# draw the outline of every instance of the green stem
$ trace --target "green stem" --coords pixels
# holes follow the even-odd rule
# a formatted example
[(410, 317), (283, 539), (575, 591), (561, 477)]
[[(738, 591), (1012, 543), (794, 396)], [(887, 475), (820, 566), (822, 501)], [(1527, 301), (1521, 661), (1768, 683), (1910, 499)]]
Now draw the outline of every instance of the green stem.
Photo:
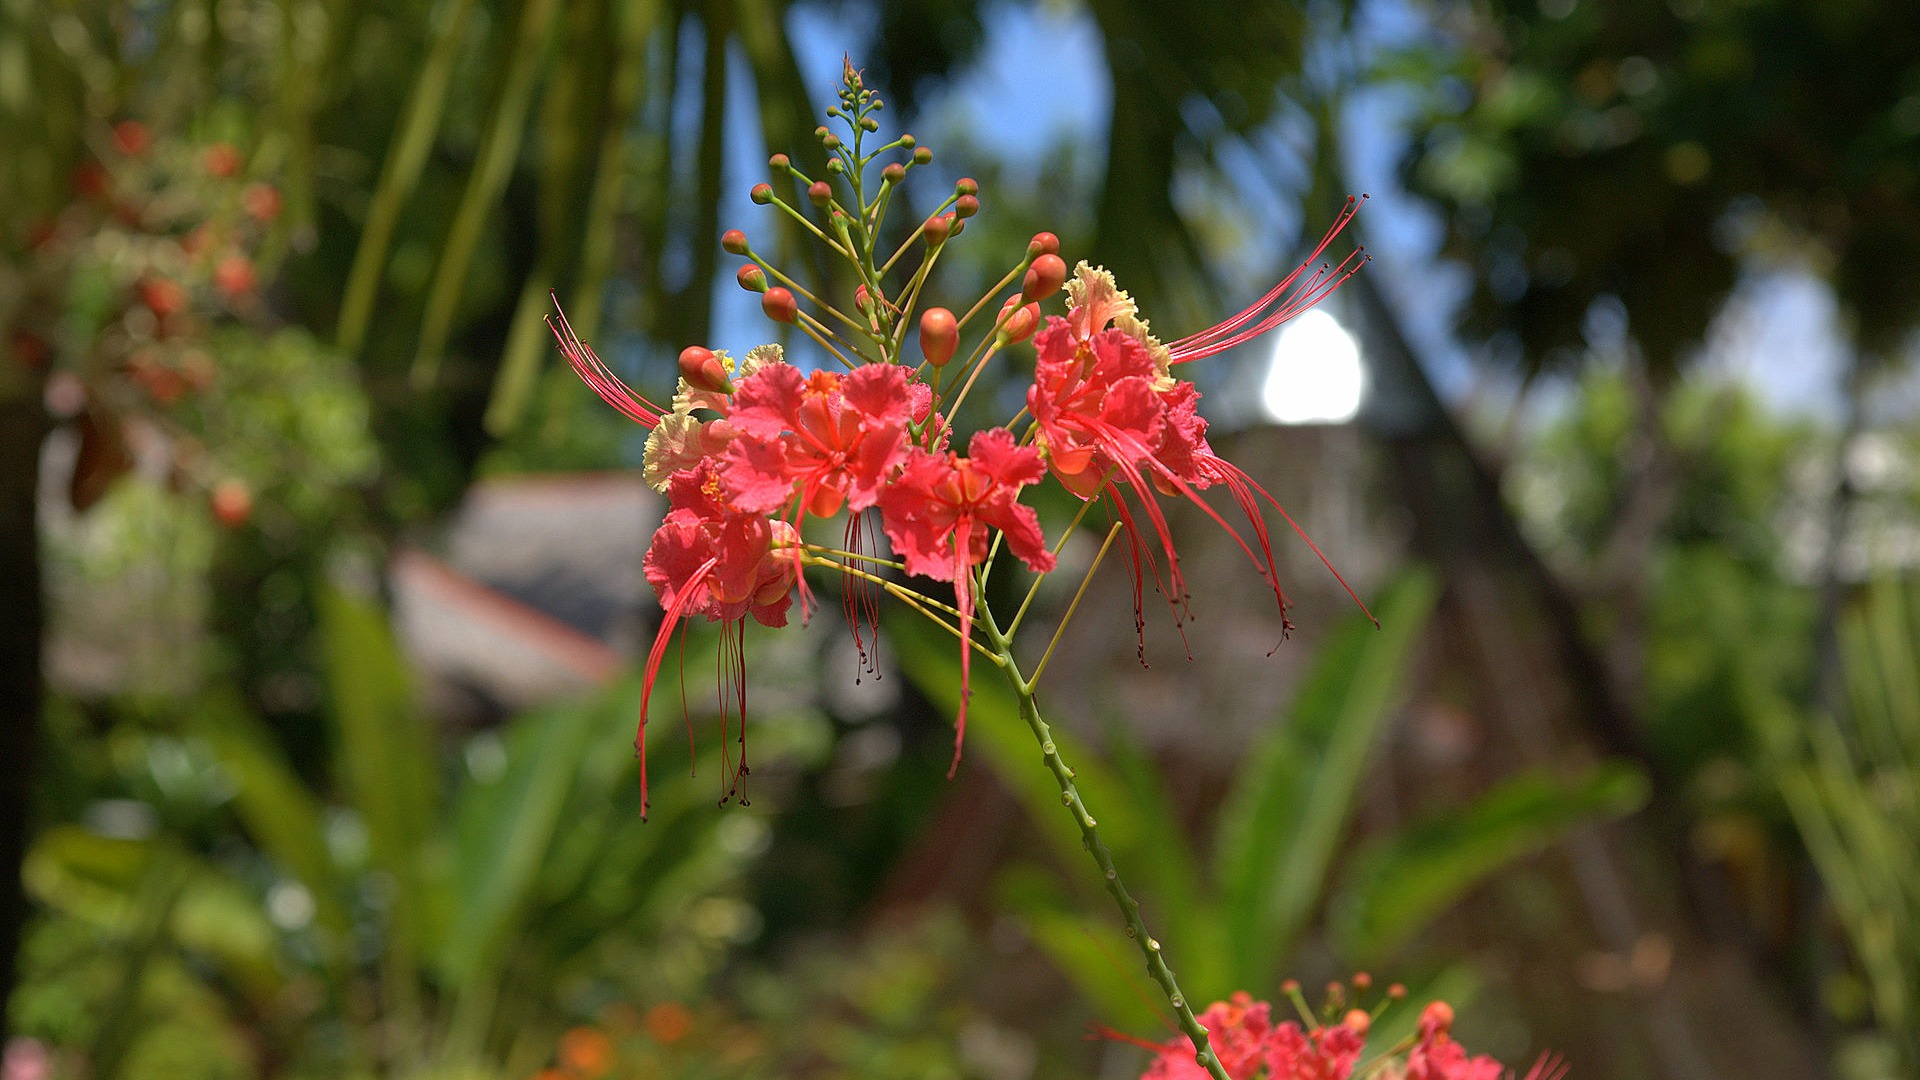
[(1195, 1061), (1214, 1080), (1232, 1080), (1211, 1047), (1206, 1028), (1201, 1025), (1178, 985), (1159, 942), (1150, 936), (1140, 913), (1140, 906), (1122, 883), (1108, 848), (1098, 838), (1096, 820), (1088, 810), (1075, 784), (1075, 773), (1062, 758), (1049, 728), (1039, 711), (1032, 681), (1025, 677), (1012, 654), (1011, 640), (998, 626), (984, 605), (979, 612), (979, 621), (999, 660), (1001, 670), (1019, 702), (1020, 712), (1040, 746), (1046, 766), (1052, 772), (1061, 791), (1063, 804), (1067, 806), (1081, 832), (1084, 844), (1100, 870), (1105, 887), (1114, 900), (1126, 924), (1128, 937), (1139, 947), (1149, 976), (1159, 985), (1175, 1013), (1180, 1029), (1188, 1036), (1195, 1050)]

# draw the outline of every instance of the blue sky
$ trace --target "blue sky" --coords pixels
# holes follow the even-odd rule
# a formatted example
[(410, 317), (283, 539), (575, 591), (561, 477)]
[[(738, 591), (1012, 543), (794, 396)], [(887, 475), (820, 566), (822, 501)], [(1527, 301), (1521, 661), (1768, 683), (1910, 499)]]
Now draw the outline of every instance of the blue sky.
[[(988, 8), (986, 45), (979, 60), (928, 103), (916, 132), (936, 144), (945, 125), (963, 125), (976, 143), (1016, 164), (1058, 139), (1077, 139), (1094, 165), (1105, 149), (1111, 93), (1098, 30), (1079, 4), (1055, 1), (1035, 4), (1000, 3)], [(1375, 261), (1365, 272), (1378, 275), (1430, 366), (1430, 376), (1444, 395), (1457, 401), (1484, 384), (1489, 375), (1450, 334), (1452, 314), (1468, 283), (1464, 271), (1434, 261), (1441, 230), (1434, 214), (1395, 183), (1400, 121), (1408, 107), (1404, 94), (1371, 89), (1355, 96), (1345, 117), (1349, 172), (1372, 197), (1362, 220)], [(1783, 412), (1832, 418), (1837, 413), (1840, 352), (1831, 293), (1806, 274), (1778, 271), (1751, 276), (1709, 337), (1707, 371), (1728, 374), (1748, 381), (1770, 405)], [(812, 6), (793, 9), (789, 26), (818, 106), (823, 108), (838, 80), (842, 54), (857, 52), (867, 30)], [(746, 191), (766, 173), (744, 65), (736, 62), (724, 220), (752, 229), (768, 211), (749, 202)], [(1296, 239), (1304, 231), (1283, 194), (1290, 180), (1260, 174), (1261, 163), (1285, 158), (1258, 144), (1235, 172), (1251, 178), (1226, 194), (1242, 203), (1257, 236)], [(756, 299), (725, 280), (716, 285), (716, 345), (739, 351), (767, 337)], [(1379, 0), (1364, 6), (1361, 33), (1376, 44), (1396, 43), (1423, 32), (1416, 10), (1399, 0)], [(1257, 242), (1224, 258), (1230, 276), (1246, 278), (1246, 299), (1258, 294), (1278, 259)], [(1257, 344), (1239, 362), (1256, 368), (1266, 355)], [(1283, 142), (1287, 132), (1278, 127), (1255, 138)], [(1197, 328), (1170, 327), (1175, 334)]]

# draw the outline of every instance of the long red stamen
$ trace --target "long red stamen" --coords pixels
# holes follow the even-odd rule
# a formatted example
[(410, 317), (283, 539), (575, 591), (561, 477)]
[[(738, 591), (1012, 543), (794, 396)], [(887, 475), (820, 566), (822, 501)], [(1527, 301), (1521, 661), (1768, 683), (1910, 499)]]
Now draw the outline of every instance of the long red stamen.
[(954, 584), (959, 623), (962, 674), (954, 751), (948, 775), (949, 781), (955, 776), (961, 759), (970, 693), (971, 632), (974, 607), (969, 572), (970, 565), (972, 521), (963, 519), (953, 531), (954, 559)]
[(650, 650), (643, 679), (643, 690), (635, 746), (641, 772), (641, 819), (646, 820), (649, 807), (645, 736), (650, 699), (667, 645), (684, 616), (693, 596), (700, 593), (707, 577), (717, 565), (718, 559), (709, 558), (692, 573), (666, 610)]
[(1171, 343), (1168, 347), (1171, 363), (1183, 363), (1214, 355), (1264, 334), (1315, 305), (1346, 283), (1370, 258), (1361, 246), (1336, 264), (1323, 264), (1309, 272), (1333, 241), (1350, 224), (1367, 195), (1350, 197), (1323, 237), (1302, 264), (1248, 308), (1220, 324)]
[[(879, 677), (879, 644), (878, 623), (880, 602), (879, 587), (867, 577), (846, 573), (843, 578), (843, 610), (858, 653), (855, 683), (859, 684), (864, 673)], [(865, 554), (873, 531), (872, 515), (849, 510), (845, 535), (844, 549), (857, 556)]]
[(667, 412), (624, 383), (574, 331), (554, 294), (550, 293), (554, 300), (557, 316), (549, 316), (545, 319), (563, 354), (580, 378), (601, 398), (631, 420), (651, 430)]

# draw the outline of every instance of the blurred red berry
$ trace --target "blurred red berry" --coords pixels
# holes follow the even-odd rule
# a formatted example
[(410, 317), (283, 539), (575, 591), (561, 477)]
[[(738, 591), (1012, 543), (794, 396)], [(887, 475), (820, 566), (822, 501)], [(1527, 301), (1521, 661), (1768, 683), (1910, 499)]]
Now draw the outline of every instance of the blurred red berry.
[(103, 165), (97, 161), (89, 160), (76, 166), (72, 179), (72, 187), (75, 194), (83, 198), (91, 198), (101, 195), (107, 188), (108, 175)]
[(230, 529), (236, 529), (243, 526), (250, 520), (253, 510), (253, 498), (247, 483), (236, 478), (229, 478), (219, 482), (211, 491), (209, 501), (212, 512), (221, 525)]
[(211, 145), (203, 152), (202, 159), (204, 167), (210, 175), (220, 178), (227, 178), (237, 175), (242, 164), (242, 158), (238, 149), (229, 143), (222, 142)]
[(22, 367), (37, 371), (45, 368), (51, 355), (51, 348), (44, 338), (27, 330), (16, 329), (11, 337), (10, 352), (13, 360)]
[(136, 287), (140, 302), (149, 308), (157, 318), (164, 319), (184, 309), (188, 298), (185, 288), (178, 281), (163, 277), (149, 277), (141, 280)]
[(213, 277), (216, 287), (229, 298), (239, 298), (251, 293), (256, 285), (256, 275), (254, 264), (247, 256), (233, 252), (222, 258), (215, 269)]
[(127, 120), (114, 125), (113, 136), (116, 148), (130, 157), (141, 157), (151, 146), (151, 135), (147, 127), (138, 121)]
[(243, 207), (249, 216), (262, 223), (270, 222), (279, 216), (282, 206), (282, 198), (277, 189), (268, 184), (256, 182), (247, 185), (242, 194)]

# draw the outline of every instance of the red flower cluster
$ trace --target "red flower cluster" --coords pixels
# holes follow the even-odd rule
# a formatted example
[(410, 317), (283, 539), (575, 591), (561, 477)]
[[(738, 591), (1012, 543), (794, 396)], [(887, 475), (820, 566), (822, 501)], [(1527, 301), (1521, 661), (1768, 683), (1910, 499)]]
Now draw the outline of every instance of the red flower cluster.
[[(583, 380), (624, 415), (649, 429), (644, 477), (670, 500), (644, 565), (667, 614), (648, 661), (636, 748), (643, 751), (647, 710), (667, 642), (685, 620), (698, 616), (723, 624), (722, 713), (744, 682), (743, 627), (748, 616), (768, 626), (784, 625), (796, 588), (803, 618), (812, 610), (803, 564), (834, 565), (846, 577), (848, 621), (864, 654), (863, 630), (875, 620), (873, 594), (891, 570), (950, 584), (952, 605), (928, 599), (921, 606), (961, 638), (962, 682), (954, 761), (964, 738), (973, 631), (978, 610), (975, 573), (1001, 545), (1037, 574), (1056, 565), (1035, 511), (1017, 500), (1050, 472), (1080, 500), (1103, 498), (1128, 537), (1137, 622), (1147, 576), (1165, 593), (1183, 622), (1188, 598), (1161, 495), (1187, 498), (1225, 529), (1268, 583), (1286, 622), (1265, 514), (1279, 504), (1209, 445), (1196, 387), (1171, 375), (1173, 364), (1205, 356), (1278, 324), (1344, 282), (1361, 256), (1309, 274), (1303, 266), (1248, 311), (1171, 347), (1159, 343), (1110, 273), (1082, 262), (1070, 275), (1052, 233), (1037, 234), (1005, 283), (1022, 282), (990, 319), (992, 292), (957, 318), (945, 307), (917, 308), (930, 265), (980, 208), (978, 184), (965, 178), (888, 260), (874, 256), (891, 189), (932, 157), (907, 134), (869, 155), (862, 148), (880, 105), (849, 65), (839, 110), (852, 143), (822, 126), (816, 132), (834, 165), (834, 181), (805, 176), (784, 153), (770, 159), (775, 183), (756, 184), (749, 197), (796, 218), (859, 274), (850, 315), (810, 292), (756, 254), (743, 231), (728, 230), (721, 248), (749, 260), (736, 277), (774, 321), (809, 337), (846, 370), (805, 371), (787, 363), (779, 345), (760, 346), (737, 362), (719, 351), (693, 345), (680, 355), (678, 392), (665, 408), (632, 391), (560, 318), (551, 322), (562, 351)], [(1022, 426), (979, 431), (961, 456), (949, 445), (952, 415), (995, 355), (1031, 338), (1038, 355)], [(845, 510), (846, 542), (837, 550), (806, 542), (806, 518), (830, 518)], [(923, 264), (898, 287), (880, 287), (893, 265), (916, 244), (924, 249)], [(1238, 529), (1206, 502), (1203, 492), (1223, 487), (1246, 519)], [(880, 167), (877, 189), (862, 184), (871, 163), (891, 152), (906, 158)], [(1040, 306), (1065, 287), (1065, 316), (1042, 319)], [(909, 328), (917, 324), (923, 363), (903, 362)], [(975, 315), (978, 346), (967, 356), (959, 340)], [(894, 560), (867, 553), (880, 532), (890, 541)], [(1315, 252), (1322, 251), (1352, 216), (1351, 203)], [(818, 222), (785, 190), (805, 192)], [(735, 782), (746, 773), (743, 738)]]
[[(1240, 992), (1226, 1002), (1216, 1002), (1198, 1017), (1227, 1073), (1242, 1080), (1347, 1080), (1366, 1051), (1372, 1017), (1364, 1011), (1352, 1010), (1339, 1023), (1315, 1024), (1309, 1029), (1292, 1020), (1274, 1024), (1269, 1005)], [(1500, 1080), (1511, 1075), (1500, 1062), (1487, 1055), (1470, 1056), (1451, 1036), (1453, 1010), (1445, 1002), (1433, 1002), (1424, 1009), (1415, 1040), (1380, 1052), (1389, 1056), (1371, 1075), (1387, 1080)], [(1195, 1061), (1192, 1044), (1183, 1035), (1161, 1044), (1147, 1044), (1157, 1053), (1141, 1080), (1206, 1080), (1207, 1074)], [(1567, 1066), (1555, 1056), (1545, 1055), (1527, 1073), (1524, 1080), (1563, 1080)]]

